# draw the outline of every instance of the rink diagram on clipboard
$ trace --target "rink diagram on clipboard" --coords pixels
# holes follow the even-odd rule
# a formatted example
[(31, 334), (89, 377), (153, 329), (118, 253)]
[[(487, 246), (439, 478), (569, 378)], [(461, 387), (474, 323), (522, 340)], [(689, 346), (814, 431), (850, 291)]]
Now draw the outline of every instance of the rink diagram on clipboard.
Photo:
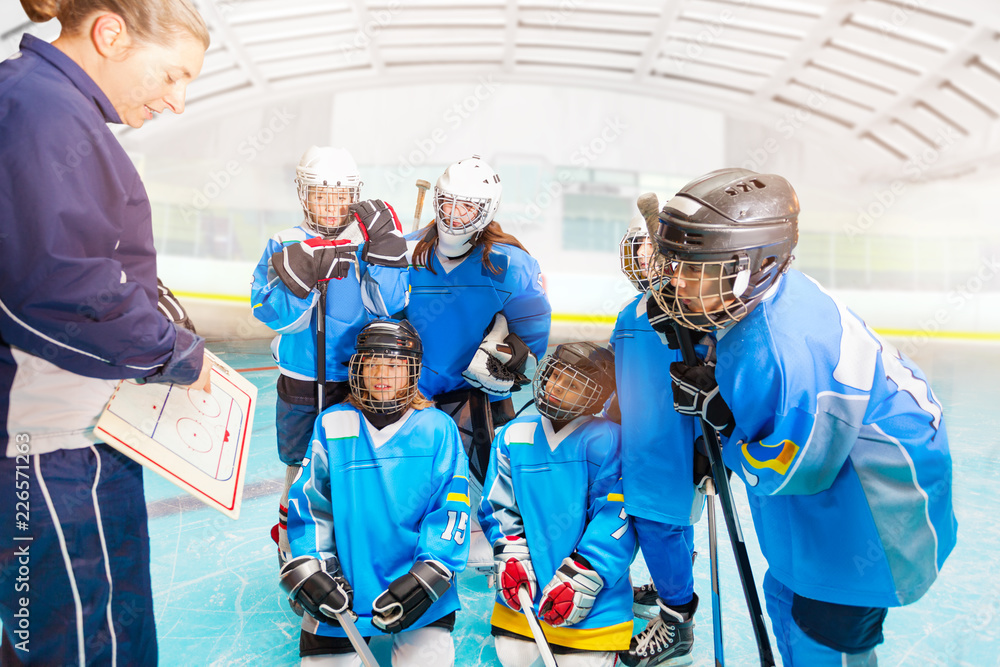
[(245, 422), (243, 410), (233, 397), (213, 381), (211, 394), (177, 385), (138, 384), (129, 380), (123, 383), (118, 392), (129, 392), (132, 388), (141, 389), (141, 400), (112, 402), (109, 411), (148, 437), (158, 442), (180, 458), (215, 480), (224, 481), (231, 479), (238, 465), (239, 447)]

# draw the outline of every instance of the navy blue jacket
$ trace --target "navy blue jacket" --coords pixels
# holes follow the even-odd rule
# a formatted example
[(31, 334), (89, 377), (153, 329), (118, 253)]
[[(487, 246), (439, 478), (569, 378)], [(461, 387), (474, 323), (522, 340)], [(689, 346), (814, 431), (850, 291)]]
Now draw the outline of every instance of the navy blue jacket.
[(199, 377), (205, 341), (167, 321), (157, 310), (156, 266), (149, 201), (137, 171), (106, 124), (122, 122), (109, 100), (91, 78), (67, 56), (48, 43), (25, 34), (18, 53), (0, 64), (0, 439), (0, 448), (12, 455), (14, 436), (27, 434), (33, 454), (85, 446), (93, 442), (92, 427), (118, 379), (144, 377), (151, 381), (190, 383)]

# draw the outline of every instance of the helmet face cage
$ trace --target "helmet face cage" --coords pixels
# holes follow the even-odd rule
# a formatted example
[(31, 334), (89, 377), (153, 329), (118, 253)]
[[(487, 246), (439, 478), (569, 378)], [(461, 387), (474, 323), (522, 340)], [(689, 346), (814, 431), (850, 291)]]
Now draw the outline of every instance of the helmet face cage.
[(348, 209), (349, 205), (360, 201), (360, 186), (330, 186), (307, 183), (300, 179), (296, 179), (299, 200), (305, 214), (305, 221), (308, 228), (314, 232), (326, 238), (334, 238), (347, 227), (350, 217)]
[(492, 220), (488, 217), (491, 209), (492, 198), (487, 197), (471, 197), (458, 195), (444, 191), (440, 187), (435, 187), (434, 198), (434, 204), (438, 233), (453, 236), (468, 236), (485, 228)]
[(670, 316), (686, 328), (702, 331), (712, 331), (727, 327), (744, 318), (757, 306), (791, 263), (798, 236), (799, 202), (793, 188), (784, 177), (773, 174), (761, 174), (745, 169), (723, 169), (708, 173), (688, 183), (661, 208), (657, 226), (650, 231), (658, 249), (649, 276), (655, 302)]
[(736, 258), (725, 261), (695, 261), (672, 258), (657, 253), (650, 265), (650, 281), (652, 288), (652, 295), (658, 306), (673, 319), (690, 329), (709, 332), (724, 328), (746, 316), (749, 311), (743, 296), (746, 292), (750, 275), (745, 258)]
[(567, 421), (585, 414), (591, 414), (600, 409), (599, 400), (605, 392), (601, 385), (587, 374), (569, 363), (558, 358), (554, 354), (546, 357), (536, 372), (532, 384), (535, 405), (539, 413), (555, 421)]
[(620, 255), (620, 269), (625, 276), (638, 291), (645, 292), (649, 287), (649, 269), (652, 262), (654, 252), (651, 240), (645, 229), (641, 228), (630, 228), (625, 234), (619, 243)]
[(396, 353), (386, 350), (366, 350), (356, 352), (349, 361), (349, 385), (352, 394), (365, 410), (378, 414), (390, 414), (406, 408), (417, 395), (420, 370), (420, 359), (413, 355)]

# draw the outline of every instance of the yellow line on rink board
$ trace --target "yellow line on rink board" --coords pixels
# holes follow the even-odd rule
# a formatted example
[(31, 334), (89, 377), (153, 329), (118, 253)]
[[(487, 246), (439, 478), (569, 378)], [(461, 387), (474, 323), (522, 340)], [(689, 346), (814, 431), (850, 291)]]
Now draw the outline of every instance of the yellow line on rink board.
[(1000, 341), (1000, 332), (965, 332), (933, 331), (902, 329), (888, 329), (880, 328), (876, 330), (880, 335), (894, 337), (918, 338), (922, 337), (936, 339), (979, 341)]
[(552, 322), (573, 322), (586, 323), (609, 324), (613, 325), (617, 319), (617, 314), (611, 316), (591, 314), (580, 314), (552, 313)]
[(207, 300), (230, 301), (230, 302), (243, 303), (250, 305), (250, 297), (246, 296), (217, 294), (192, 292), (178, 291), (174, 291), (175, 296), (180, 297)]

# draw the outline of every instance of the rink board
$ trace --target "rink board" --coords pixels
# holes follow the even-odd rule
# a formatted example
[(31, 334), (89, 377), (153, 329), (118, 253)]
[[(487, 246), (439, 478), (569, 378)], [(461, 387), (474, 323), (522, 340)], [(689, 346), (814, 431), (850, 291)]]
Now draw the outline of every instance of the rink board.
[(257, 388), (214, 355), (208, 353), (213, 363), (210, 394), (172, 384), (139, 384), (131, 380), (121, 381), (96, 426), (97, 435), (111, 446), (178, 486), (211, 507), (234, 519), (239, 517)]

